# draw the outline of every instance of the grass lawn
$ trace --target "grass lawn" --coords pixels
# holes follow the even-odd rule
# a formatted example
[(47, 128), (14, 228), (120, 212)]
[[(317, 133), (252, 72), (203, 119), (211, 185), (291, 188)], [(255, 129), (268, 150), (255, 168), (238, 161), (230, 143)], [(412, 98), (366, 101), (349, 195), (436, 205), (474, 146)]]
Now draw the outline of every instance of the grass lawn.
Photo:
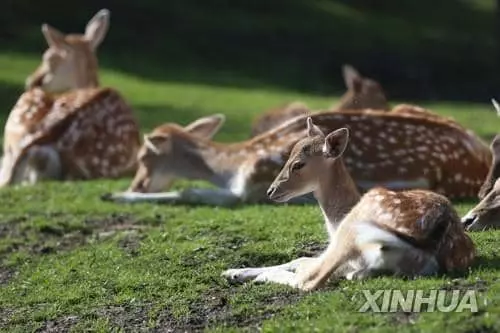
[[(358, 282), (342, 281), (318, 292), (305, 293), (274, 285), (231, 285), (219, 276), (224, 269), (255, 265), (281, 264), (298, 256), (318, 253), (325, 246), (326, 236), (319, 207), (313, 206), (242, 206), (231, 209), (141, 204), (121, 205), (101, 202), (98, 196), (104, 192), (125, 189), (130, 180), (69, 183), (49, 183), (32, 187), (5, 189), (0, 191), (0, 330), (16, 332), (43, 331), (144, 331), (155, 328), (159, 331), (226, 331), (257, 330), (270, 331), (387, 332), (393, 331), (456, 332), (500, 332), (500, 286), (499, 282), (500, 260), (496, 257), (500, 232), (472, 233), (479, 251), (478, 261), (466, 275), (425, 278), (409, 281), (392, 278), (379, 278)], [(249, 136), (251, 118), (264, 109), (298, 98), (316, 108), (329, 106), (334, 98), (330, 96), (307, 95), (265, 87), (258, 89), (231, 88), (226, 86), (148, 80), (119, 72), (102, 69), (102, 84), (117, 87), (136, 109), (142, 128), (146, 131), (165, 121), (176, 121), (184, 124), (201, 116), (216, 113), (226, 113), (227, 121), (216, 138), (221, 141), (240, 140)], [(396, 289), (419, 289), (476, 289), (481, 295), (478, 313), (359, 313), (361, 290)], [(20, 90), (24, 78), (37, 64), (37, 59), (19, 54), (0, 54), (0, 116), (3, 123)], [(421, 103), (442, 114), (451, 115), (489, 140), (498, 131), (500, 120), (486, 100), (481, 104), (438, 103), (430, 105)], [(462, 215), (474, 202), (457, 203), (457, 208)], [(178, 188), (194, 185), (182, 181)]]

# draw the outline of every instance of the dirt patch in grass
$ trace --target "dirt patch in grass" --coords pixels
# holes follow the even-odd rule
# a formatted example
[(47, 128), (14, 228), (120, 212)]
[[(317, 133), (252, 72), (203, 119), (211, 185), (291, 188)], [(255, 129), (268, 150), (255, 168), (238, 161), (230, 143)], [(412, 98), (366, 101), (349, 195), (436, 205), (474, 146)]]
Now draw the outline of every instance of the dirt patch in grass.
[(5, 308), (0, 308), (0, 328), (5, 328), (11, 317), (14, 312), (13, 310)]
[(76, 316), (67, 316), (53, 320), (46, 321), (42, 327), (38, 328), (35, 332), (40, 333), (52, 333), (65, 332), (69, 332), (70, 330), (80, 319)]
[(111, 325), (125, 329), (129, 332), (135, 332), (144, 331), (151, 327), (148, 326), (149, 320), (149, 316), (148, 314), (151, 308), (151, 305), (141, 305), (131, 306), (133, 305), (121, 306), (118, 305), (114, 306), (110, 306), (97, 310), (97, 316), (108, 318)]
[(142, 240), (144, 236), (139, 234), (136, 230), (132, 230), (129, 232), (125, 233), (118, 243), (118, 246), (126, 253), (131, 256), (136, 256), (140, 254), (139, 250), (141, 241)]
[(484, 292), (487, 291), (488, 282), (484, 280), (478, 279), (474, 281), (467, 281), (464, 279), (460, 278), (456, 278), (448, 282), (445, 286), (441, 287), (442, 290), (461, 290), (459, 291), (475, 290), (480, 292)]
[(406, 325), (413, 324), (418, 320), (419, 316), (419, 314), (414, 312), (408, 312), (400, 311), (390, 315), (391, 317), (390, 321), (394, 324), (397, 325)]
[(209, 327), (215, 326), (244, 327), (251, 330), (259, 330), (262, 322), (273, 317), (281, 311), (287, 305), (294, 303), (300, 299), (301, 295), (295, 291), (286, 292), (271, 296), (260, 300), (252, 305), (252, 312), (239, 312), (233, 308), (229, 301), (232, 293), (239, 291), (217, 290), (214, 289), (202, 295), (201, 300), (192, 303), (189, 307), (189, 315), (178, 318), (173, 316), (169, 309), (165, 309), (159, 314), (156, 327), (160, 332), (197, 331), (201, 331)]
[(0, 265), (0, 286), (9, 282), (15, 274), (15, 272), (13, 269), (6, 267)]
[(320, 255), (322, 251), (324, 251), (328, 245), (328, 242), (309, 241), (301, 244), (299, 244), (298, 248), (297, 257), (315, 257)]
[(156, 307), (151, 304), (135, 305), (111, 306), (99, 309), (95, 312), (96, 316), (108, 319), (112, 326), (132, 332), (198, 332), (213, 326), (244, 327), (247, 330), (259, 330), (263, 321), (273, 317), (286, 306), (297, 301), (300, 297), (300, 293), (292, 292), (287, 292), (265, 298), (253, 304), (251, 313), (234, 311), (229, 301), (232, 294), (238, 291), (232, 289), (228, 290), (222, 289), (217, 290), (213, 289), (202, 295), (201, 298), (189, 304), (189, 312), (182, 316), (175, 316), (171, 307), (166, 307), (159, 310), (151, 311)]
[[(15, 220), (0, 224), (0, 235), (4, 238), (9, 238), (13, 241), (0, 252), (0, 257), (13, 252), (25, 250), (33, 254), (46, 254), (58, 251), (70, 250), (76, 247), (87, 244), (90, 240), (108, 238), (118, 233), (132, 231), (137, 233), (148, 227), (130, 215), (123, 215), (113, 214), (100, 218), (85, 218), (79, 226), (67, 226), (55, 223), (54, 225), (44, 225), (40, 227), (32, 227), (21, 224), (29, 219), (26, 217), (20, 218)], [(57, 215), (60, 221), (61, 216)], [(54, 217), (49, 215), (47, 218)]]

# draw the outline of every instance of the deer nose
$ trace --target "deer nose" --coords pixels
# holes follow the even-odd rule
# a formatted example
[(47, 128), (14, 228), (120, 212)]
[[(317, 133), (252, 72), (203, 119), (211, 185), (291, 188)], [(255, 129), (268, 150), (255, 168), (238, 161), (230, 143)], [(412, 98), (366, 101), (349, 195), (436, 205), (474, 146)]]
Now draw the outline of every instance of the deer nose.
[(475, 215), (469, 214), (465, 216), (461, 219), (461, 221), (465, 229), (469, 229), (471, 225), (472, 225), (476, 222), (477, 218), (477, 216)]
[(271, 185), (268, 189), (267, 191), (267, 195), (268, 197), (272, 197), (272, 196), (276, 191), (277, 187), (276, 189), (276, 186)]

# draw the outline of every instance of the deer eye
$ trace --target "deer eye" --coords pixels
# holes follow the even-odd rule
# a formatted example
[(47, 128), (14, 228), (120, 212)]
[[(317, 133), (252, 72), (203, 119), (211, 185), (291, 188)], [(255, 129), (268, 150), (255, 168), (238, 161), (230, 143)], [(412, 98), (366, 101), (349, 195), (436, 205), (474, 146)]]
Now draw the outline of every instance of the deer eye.
[(305, 163), (303, 162), (296, 162), (292, 164), (291, 170), (293, 171), (297, 171), (301, 169), (305, 166)]

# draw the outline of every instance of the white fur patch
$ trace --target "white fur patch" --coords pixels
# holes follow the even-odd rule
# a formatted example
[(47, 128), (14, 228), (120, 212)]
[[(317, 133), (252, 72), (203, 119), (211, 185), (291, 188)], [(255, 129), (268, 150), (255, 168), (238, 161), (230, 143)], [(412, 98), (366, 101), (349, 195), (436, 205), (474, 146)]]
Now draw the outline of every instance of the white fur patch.
[(357, 226), (357, 234), (355, 242), (359, 246), (366, 244), (375, 244), (388, 245), (394, 247), (402, 248), (402, 249), (406, 248), (410, 249), (414, 247), (396, 236), (394, 234), (380, 228), (374, 224), (370, 223), (362, 223)]

